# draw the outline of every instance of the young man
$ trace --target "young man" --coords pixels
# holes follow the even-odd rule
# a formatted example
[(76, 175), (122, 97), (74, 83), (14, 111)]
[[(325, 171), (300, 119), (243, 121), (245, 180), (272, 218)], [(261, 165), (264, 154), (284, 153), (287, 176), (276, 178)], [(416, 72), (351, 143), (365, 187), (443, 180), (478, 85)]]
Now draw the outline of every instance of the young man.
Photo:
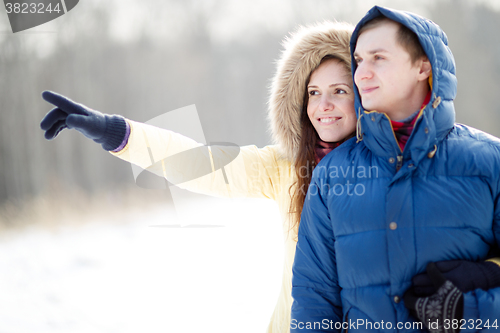
[(355, 89), (355, 105), (358, 115), (357, 140), (352, 138), (323, 159), (315, 169), (302, 214), (293, 272), (292, 332), (353, 332), (476, 332), (488, 329), (495, 331), (500, 329), (500, 267), (493, 261), (485, 261), (490, 250), (500, 246), (500, 140), (475, 129), (454, 123), (455, 117), (453, 101), (456, 93), (455, 63), (447, 44), (447, 37), (436, 24), (417, 15), (376, 6), (369, 11), (356, 27), (351, 40)]

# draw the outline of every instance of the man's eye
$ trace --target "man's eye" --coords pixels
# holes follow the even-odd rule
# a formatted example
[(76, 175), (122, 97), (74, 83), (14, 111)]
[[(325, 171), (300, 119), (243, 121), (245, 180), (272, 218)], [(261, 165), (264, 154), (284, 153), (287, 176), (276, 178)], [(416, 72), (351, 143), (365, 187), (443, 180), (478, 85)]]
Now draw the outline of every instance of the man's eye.
[(356, 64), (360, 64), (362, 61), (363, 60), (359, 58), (355, 58), (355, 62)]
[(384, 58), (380, 56), (375, 56), (375, 60), (380, 60)]

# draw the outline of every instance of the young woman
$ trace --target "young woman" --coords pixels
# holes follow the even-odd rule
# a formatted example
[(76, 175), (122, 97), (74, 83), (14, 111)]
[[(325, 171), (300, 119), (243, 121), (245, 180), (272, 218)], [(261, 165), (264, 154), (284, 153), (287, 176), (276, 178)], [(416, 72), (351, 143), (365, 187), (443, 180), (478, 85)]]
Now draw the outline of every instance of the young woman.
[[(353, 87), (350, 66), (349, 40), (354, 27), (344, 23), (325, 22), (321, 24), (302, 28), (285, 40), (284, 47), (272, 84), (269, 105), (269, 118), (271, 130), (275, 144), (260, 149), (254, 146), (241, 147), (235, 159), (221, 170), (216, 168), (218, 162), (227, 160), (231, 147), (213, 146), (206, 149), (206, 156), (187, 155), (184, 159), (176, 159), (176, 163), (167, 163), (169, 157), (202, 145), (180, 134), (116, 116), (105, 115), (53, 93), (44, 91), (43, 98), (58, 107), (46, 115), (41, 124), (47, 139), (53, 139), (64, 127), (75, 128), (118, 157), (164, 177), (181, 188), (213, 196), (270, 198), (278, 202), (285, 234), (285, 257), (282, 290), (268, 329), (272, 333), (289, 332), (291, 304), (291, 271), (295, 250), (298, 226), (303, 205), (313, 169), (324, 156), (343, 142), (353, 136), (356, 124)], [(197, 157), (211, 160), (213, 173), (200, 177), (191, 177), (199, 172)]]

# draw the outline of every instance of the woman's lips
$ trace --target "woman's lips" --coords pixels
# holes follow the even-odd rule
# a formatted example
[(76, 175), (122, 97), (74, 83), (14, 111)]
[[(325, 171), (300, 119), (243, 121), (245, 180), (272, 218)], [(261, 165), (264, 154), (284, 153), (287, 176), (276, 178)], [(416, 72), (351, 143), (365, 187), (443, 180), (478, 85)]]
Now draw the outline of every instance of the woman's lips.
[(361, 90), (361, 94), (367, 94), (374, 91), (375, 90), (379, 88), (377, 87), (368, 87), (366, 88), (362, 88)]
[(337, 121), (342, 118), (340, 117), (321, 117), (317, 120), (322, 124), (326, 124), (326, 125), (335, 123)]

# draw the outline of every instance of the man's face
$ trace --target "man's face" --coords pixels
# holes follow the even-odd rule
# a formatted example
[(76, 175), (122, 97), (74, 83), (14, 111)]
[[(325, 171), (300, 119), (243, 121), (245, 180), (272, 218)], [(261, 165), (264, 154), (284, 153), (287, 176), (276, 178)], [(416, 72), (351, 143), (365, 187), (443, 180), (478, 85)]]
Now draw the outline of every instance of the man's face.
[(400, 46), (396, 39), (399, 26), (393, 22), (386, 22), (363, 32), (358, 38), (354, 54), (357, 67), (354, 76), (355, 83), (358, 88), (363, 106), (365, 110), (384, 112), (393, 120), (400, 120), (406, 118), (417, 110), (423, 101), (421, 95), (421, 90), (417, 89), (417, 84), (422, 81), (420, 71), (420, 60), (413, 66), (408, 52)]

